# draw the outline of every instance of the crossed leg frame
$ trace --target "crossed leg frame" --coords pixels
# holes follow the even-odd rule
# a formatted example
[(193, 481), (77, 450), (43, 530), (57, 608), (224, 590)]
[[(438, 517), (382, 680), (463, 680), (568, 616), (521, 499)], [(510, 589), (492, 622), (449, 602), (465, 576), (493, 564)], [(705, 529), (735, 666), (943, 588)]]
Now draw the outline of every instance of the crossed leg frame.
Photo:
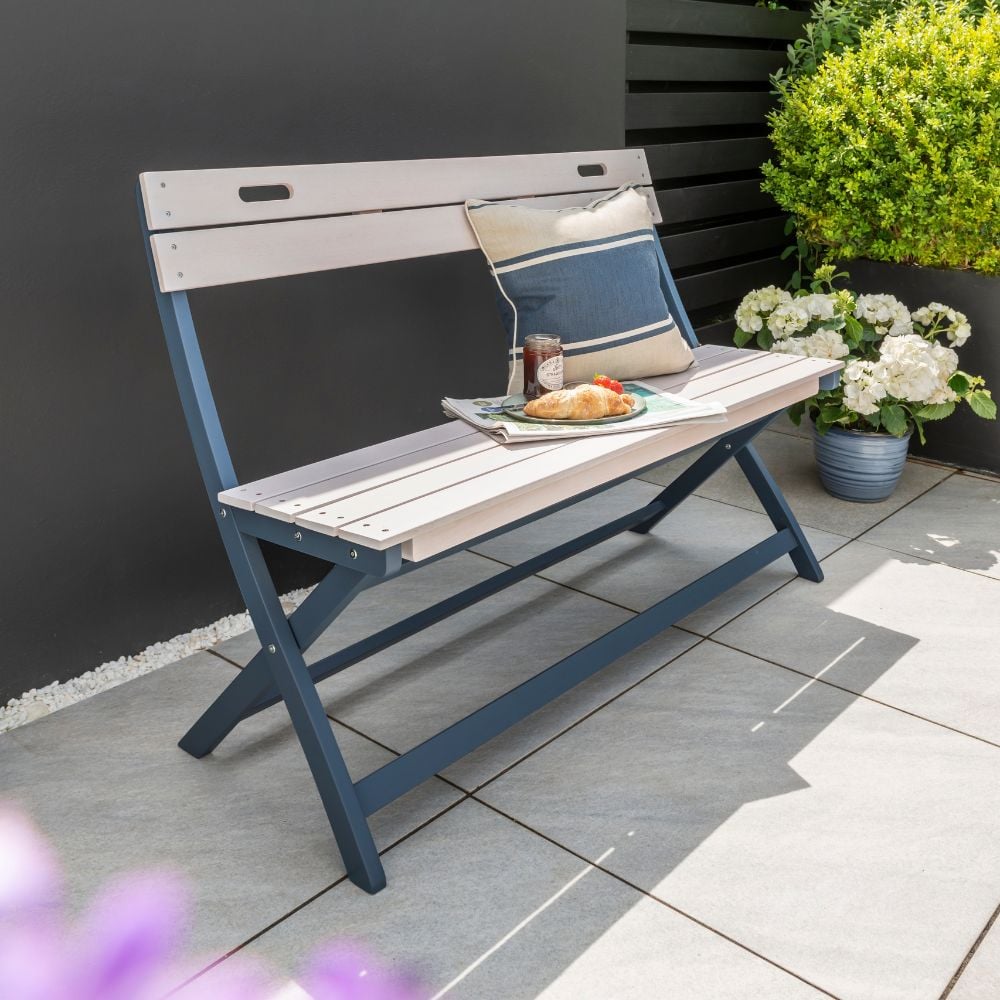
[[(348, 547), (310, 532), (283, 532), (290, 527), (252, 512), (220, 508), (219, 524), (233, 568), (263, 647), (182, 738), (180, 747), (197, 758), (210, 753), (239, 722), (283, 700), (311, 770), (350, 879), (371, 894), (385, 887), (385, 875), (366, 817), (770, 563), (788, 553), (799, 576), (819, 583), (823, 573), (799, 524), (751, 442), (778, 413), (725, 435), (648, 504), (530, 559), (375, 634), (307, 666), (303, 654), (362, 590), (426, 564), (403, 563), (397, 549), (386, 553)], [(554, 564), (626, 530), (645, 534), (729, 460), (735, 458), (775, 527), (775, 533), (356, 782), (352, 781), (315, 685), (322, 680)], [(332, 568), (297, 610), (286, 617), (258, 544), (261, 538), (309, 551), (334, 563)], [(560, 508), (561, 504), (523, 520), (522, 524)], [(602, 485), (598, 493), (632, 476)]]

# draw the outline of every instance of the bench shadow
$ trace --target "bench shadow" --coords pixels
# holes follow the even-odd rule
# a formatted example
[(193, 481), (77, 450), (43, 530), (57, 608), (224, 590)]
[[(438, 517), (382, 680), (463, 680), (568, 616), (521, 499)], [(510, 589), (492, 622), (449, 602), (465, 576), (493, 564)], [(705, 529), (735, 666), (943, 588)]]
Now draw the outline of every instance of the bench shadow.
[[(705, 646), (698, 646), (657, 675), (656, 684), (674, 705), (669, 715), (662, 712), (662, 700), (643, 705), (641, 694), (654, 680), (644, 680), (632, 694), (627, 710), (601, 721), (601, 712), (580, 724), (581, 738), (552, 753), (549, 770), (524, 761), (536, 783), (550, 778), (554, 805), (539, 808), (554, 824), (540, 823), (537, 831), (578, 851), (583, 857), (670, 903), (669, 876), (746, 806), (810, 789), (810, 784), (796, 769), (793, 761), (854, 703), (859, 695), (822, 688), (817, 698), (811, 678), (783, 671), (779, 692), (773, 684), (760, 688), (740, 677), (739, 653), (726, 668), (702, 674)], [(639, 901), (603, 887), (596, 891), (582, 879), (577, 883), (552, 886), (552, 898), (534, 932), (535, 943), (518, 947), (513, 939), (501, 946), (513, 947), (510, 958), (499, 964), (493, 951), (510, 928), (480, 954), (456, 956), (451, 979), (485, 959), (515, 971), (524, 996), (537, 996), (596, 948), (592, 961), (609, 958), (601, 943), (621, 923), (626, 928)], [(879, 656), (864, 663), (865, 688), (876, 681), (916, 644), (917, 639), (846, 615), (833, 615), (828, 625), (828, 643), (839, 648), (846, 661), (862, 641), (878, 640)], [(594, 784), (575, 783), (576, 807), (582, 813), (618, 814), (607, 822), (600, 836), (587, 820), (576, 830), (561, 825), (574, 806), (559, 788), (560, 770), (576, 753), (586, 754), (585, 760)], [(509, 796), (492, 797), (489, 783), (480, 793), (517, 821), (534, 829), (538, 790), (529, 786), (526, 809), (518, 808), (516, 785)], [(720, 697), (716, 684), (733, 683), (729, 696)], [(525, 917), (533, 920), (537, 905), (524, 905)], [(615, 794), (622, 788), (632, 788), (625, 796)]]
[[(599, 834), (587, 829), (570, 846), (580, 859), (580, 872), (565, 881), (542, 882), (516, 901), (518, 920), (510, 920), (510, 905), (485, 913), (481, 900), (513, 891), (501, 871), (476, 876), (472, 888), (460, 836), (428, 864), (441, 869), (431, 878), (446, 887), (434, 900), (435, 922), (456, 925), (475, 920), (477, 933), (450, 935), (446, 952), (414, 959), (414, 942), (423, 942), (427, 883), (415, 892), (405, 856), (447, 815), (385, 853), (389, 888), (348, 907), (366, 914), (360, 924), (352, 917), (350, 934), (371, 935), (392, 963), (416, 962), (432, 993), (454, 982), (454, 995), (475, 995), (481, 975), (517, 984), (518, 995), (536, 996), (562, 977), (603, 955), (607, 936), (626, 933), (641, 899), (587, 865), (594, 862), (652, 892), (744, 807), (811, 788), (795, 767), (795, 759), (918, 642), (915, 637), (831, 610), (801, 636), (806, 662), (800, 673), (713, 645), (701, 644), (639, 682), (632, 691), (574, 725), (549, 744), (504, 761), (503, 734), (482, 749), (497, 754), (497, 771), (523, 765), (545, 784), (545, 758), (552, 757), (550, 791), (557, 803), (554, 814), (613, 814)], [(459, 616), (452, 620), (457, 631), (412, 657), (401, 643), (399, 658), (366, 670), (362, 663), (348, 686), (326, 682), (324, 697), (330, 715), (347, 717), (366, 703), (381, 705), (388, 720), (424, 707), (398, 695), (399, 683), (440, 682), (456, 666), (482, 679), (483, 661), (469, 658), (482, 643), (494, 647), (530, 614), (553, 615), (567, 592), (554, 591), (540, 598), (520, 598), (469, 633)], [(600, 776), (585, 792), (560, 785), (559, 773), (568, 753)], [(427, 736), (491, 698), (481, 688), (478, 703), (463, 697), (427, 722)], [(336, 624), (322, 642), (332, 648), (382, 625), (361, 620)], [(487, 805), (532, 828), (532, 816), (492, 795), (491, 779), (478, 789)], [(847, 683), (854, 693), (820, 685), (808, 675), (816, 673), (835, 684)], [(845, 588), (823, 585), (825, 604), (833, 604)], [(550, 655), (530, 664), (529, 677), (560, 657)], [(361, 891), (345, 883), (336, 890), (340, 902)], [(339, 933), (338, 916), (321, 924), (327, 937)], [(561, 834), (543, 826), (539, 832), (561, 842)], [(507, 674), (498, 694), (519, 682)], [(585, 587), (594, 570), (572, 582)], [(632, 797), (618, 798), (618, 790), (632, 787)], [(541, 733), (540, 744), (557, 734)], [(886, 558), (907, 559), (887, 551)], [(532, 726), (531, 715), (519, 727)]]

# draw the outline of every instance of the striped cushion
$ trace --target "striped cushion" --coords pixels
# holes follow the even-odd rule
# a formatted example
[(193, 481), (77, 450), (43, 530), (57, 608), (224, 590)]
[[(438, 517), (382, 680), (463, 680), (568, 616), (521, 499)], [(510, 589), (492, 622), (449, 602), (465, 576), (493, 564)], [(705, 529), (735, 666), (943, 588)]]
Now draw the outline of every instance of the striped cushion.
[(617, 379), (638, 378), (680, 371), (692, 364), (694, 354), (671, 317), (661, 289), (653, 222), (643, 195), (628, 185), (582, 208), (548, 210), (474, 200), (466, 202), (466, 212), (497, 283), (501, 314), (507, 331), (511, 363), (511, 386), (519, 387), (523, 338), (534, 333), (559, 334), (563, 343), (566, 381), (590, 380), (597, 371)]

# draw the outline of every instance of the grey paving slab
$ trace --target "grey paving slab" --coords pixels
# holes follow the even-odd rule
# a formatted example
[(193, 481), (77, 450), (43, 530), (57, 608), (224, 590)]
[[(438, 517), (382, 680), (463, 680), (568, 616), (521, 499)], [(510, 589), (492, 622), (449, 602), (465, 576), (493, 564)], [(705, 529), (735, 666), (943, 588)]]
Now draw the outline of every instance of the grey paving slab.
[[(773, 533), (774, 529), (767, 516), (696, 496), (688, 499), (646, 536), (626, 532), (544, 572), (543, 576), (639, 612)], [(509, 563), (517, 562), (649, 502), (659, 493), (659, 487), (636, 479), (480, 546), (478, 550)], [(678, 623), (685, 628), (706, 636), (796, 576), (790, 560), (786, 556)], [(816, 529), (807, 529), (807, 534), (819, 558), (826, 557), (848, 539)]]
[(888, 1000), (938, 997), (989, 916), (1000, 893), (1000, 854), (994, 849), (1000, 824), (1000, 753), (992, 746), (803, 678), (793, 673), (709, 642), (700, 645), (477, 793), (531, 828), (625, 878), (841, 998)]
[[(880, 503), (860, 504), (838, 500), (827, 493), (818, 478), (811, 439), (767, 430), (755, 440), (756, 447), (784, 493), (801, 524), (854, 538), (954, 472), (950, 469), (908, 461), (898, 487), (890, 498)], [(763, 509), (736, 463), (730, 462), (698, 489), (698, 495), (757, 511)], [(666, 485), (677, 473), (677, 465), (668, 465), (642, 475), (645, 480)]]
[[(196, 761), (175, 746), (185, 729), (235, 675), (235, 669), (210, 654), (198, 654), (0, 736), (0, 772), (3, 797), (23, 806), (55, 844), (66, 866), (74, 900), (88, 900), (108, 878), (123, 871), (165, 867), (181, 871), (191, 882), (197, 904), (190, 947), (207, 956), (221, 955), (343, 875), (343, 868), (308, 769), (283, 709), (276, 707), (244, 723), (211, 756)], [(379, 847), (385, 847), (454, 802), (461, 794), (435, 778), (373, 817), (373, 828)], [(392, 756), (368, 740), (335, 725), (334, 730), (355, 779), (385, 763)]]
[(360, 941), (394, 968), (411, 970), (423, 984), (422, 995), (480, 1000), (545, 997), (549, 1000), (612, 997), (616, 1000), (661, 1000), (670, 996), (687, 1000), (745, 1000), (749, 997), (796, 1000), (822, 997), (818, 991), (477, 803), (465, 802), (385, 855), (389, 886), (372, 898), (346, 885), (338, 886), (253, 943), (252, 950), (279, 972), (287, 990), (311, 950), (334, 937)]
[(948, 1000), (996, 1000), (1000, 995), (1000, 929), (995, 922), (982, 941), (949, 995)]
[(799, 425), (795, 425), (788, 416), (786, 412), (779, 416), (768, 429), (775, 432), (788, 434), (799, 437), (811, 440), (812, 432), (811, 425), (808, 419), (803, 419)]
[(817, 587), (798, 580), (723, 628), (716, 637), (729, 645), (831, 682), (984, 739), (1000, 743), (1000, 685), (997, 672), (1000, 637), (1000, 581), (860, 542), (851, 543), (824, 562), (825, 582)]
[[(398, 752), (405, 751), (630, 618), (631, 613), (599, 600), (532, 578), (321, 683), (320, 688), (329, 714)], [(697, 639), (677, 629), (670, 629), (499, 737), (470, 754), (443, 772), (449, 779), (471, 791), (586, 714), (688, 648)], [(364, 594), (311, 649), (309, 659), (321, 657), (504, 569), (498, 562), (464, 552)], [(229, 655), (245, 660), (257, 649), (252, 634), (220, 647)]]
[(1000, 579), (1000, 481), (964, 475), (950, 477), (865, 534), (864, 541), (961, 569)]
[[(670, 629), (614, 663), (512, 728), (469, 754), (443, 772), (444, 776), (466, 790), (474, 790), (626, 689), (684, 652), (698, 641), (697, 637), (676, 629)], [(507, 683), (508, 688), (515, 686), (517, 680), (512, 673)], [(538, 673), (538, 664), (529, 673)], [(482, 697), (476, 694), (477, 705)]]

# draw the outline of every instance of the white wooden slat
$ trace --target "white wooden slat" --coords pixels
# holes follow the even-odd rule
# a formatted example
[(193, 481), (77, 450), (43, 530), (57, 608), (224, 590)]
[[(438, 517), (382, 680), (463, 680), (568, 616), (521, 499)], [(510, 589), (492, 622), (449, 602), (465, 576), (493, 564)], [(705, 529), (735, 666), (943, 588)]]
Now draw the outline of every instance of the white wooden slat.
[[(665, 455), (665, 440), (652, 437), (631, 447), (624, 453), (612, 454), (570, 467), (554, 479), (539, 486), (537, 480), (524, 482), (523, 489), (509, 491), (502, 505), (490, 504), (469, 513), (458, 513), (416, 531), (402, 546), (404, 558), (416, 560), (423, 559), (556, 503), (570, 499), (576, 494), (633, 473), (664, 460), (671, 455), (713, 440), (719, 435), (788, 406), (816, 392), (819, 379), (814, 378), (798, 385), (770, 392), (735, 409), (724, 425), (697, 424), (676, 428)], [(342, 533), (345, 539), (359, 541), (354, 535), (358, 526), (352, 526)], [(363, 544), (374, 544), (367, 539)]]
[[(340, 528), (340, 537), (376, 548), (403, 543), (421, 559), (429, 554), (417, 535), (457, 517), (465, 518), (499, 503), (504, 507), (505, 524), (529, 513), (516, 498), (527, 491), (537, 499), (536, 510), (573, 494), (564, 492), (566, 484), (561, 481), (587, 466), (601, 466), (604, 471), (594, 484), (625, 474), (638, 467), (628, 460), (629, 453), (658, 438), (659, 457), (666, 460), (678, 447), (672, 440), (686, 429), (678, 427), (661, 430), (638, 431), (633, 434), (580, 439), (551, 453), (509, 467), (494, 475), (485, 475), (377, 515), (366, 516), (367, 527), (358, 522)], [(815, 391), (820, 375), (837, 369), (841, 365), (815, 359), (795, 358), (788, 360), (767, 354), (777, 362), (772, 370), (710, 395), (735, 410), (729, 419), (729, 427), (742, 425), (741, 409), (763, 398), (772, 410), (785, 404), (772, 404), (771, 397), (797, 387), (803, 390), (797, 398), (803, 398)], [(729, 428), (724, 424), (701, 425), (702, 440), (712, 439)]]
[[(626, 183), (651, 184), (644, 151), (640, 149), (613, 150), (479, 157), (147, 172), (139, 175), (149, 229), (153, 230), (209, 226), (460, 203), (473, 197), (491, 200), (616, 188)], [(285, 185), (291, 195), (287, 199), (244, 202), (240, 197), (240, 188)], [(580, 176), (579, 166), (603, 164), (604, 175)]]
[(759, 351), (712, 345), (704, 345), (694, 349), (696, 364), (684, 371), (670, 375), (649, 377), (642, 380), (656, 387), (683, 395), (687, 386), (703, 377), (708, 372), (720, 371), (744, 363), (760, 355)]
[(313, 485), (305, 489), (284, 493), (254, 505), (255, 512), (289, 522), (309, 511), (332, 508), (340, 515), (340, 504), (360, 494), (364, 495), (388, 484), (501, 447), (498, 441), (473, 429), (473, 434), (440, 445), (351, 472)]
[[(325, 502), (358, 492), (367, 486), (354, 487), (361, 483), (374, 486), (477, 451), (499, 446), (499, 442), (456, 420), (435, 427), (287, 471), (222, 492), (217, 496), (221, 503), (291, 521), (296, 514), (317, 508)], [(705, 344), (695, 349), (697, 365), (678, 375), (661, 377), (664, 388), (677, 379), (703, 376), (721, 362), (719, 356), (725, 356), (730, 366), (734, 355), (746, 360), (759, 356), (758, 352)]]
[[(356, 510), (358, 521), (370, 521), (376, 515), (419, 499), (430, 492), (422, 480), (401, 479), (393, 484), (391, 489), (355, 497), (350, 511), (340, 508), (319, 508), (294, 516), (295, 523), (328, 534), (344, 534), (344, 526), (350, 524), (349, 513)], [(742, 364), (719, 371), (709, 369), (696, 381), (679, 392), (689, 398), (714, 396), (727, 387), (757, 376), (768, 374), (797, 363), (800, 359), (763, 353), (758, 351), (740, 351)], [(565, 460), (585, 440), (604, 442), (593, 446), (604, 452), (624, 447), (634, 435), (607, 437), (547, 443), (546, 453), (551, 449), (554, 454), (545, 456), (566, 465)], [(512, 466), (526, 458), (520, 451), (525, 445), (507, 446), (493, 458), (493, 473), (497, 478), (507, 466)], [(471, 479), (466, 468), (450, 472), (453, 485)], [(441, 476), (435, 484), (438, 494), (447, 487), (447, 476)], [(504, 492), (500, 479), (494, 478), (498, 497)], [(673, 429), (638, 433), (670, 434)]]
[(362, 523), (375, 512), (381, 512), (422, 498), (430, 501), (443, 490), (485, 475), (502, 471), (532, 459), (538, 459), (565, 446), (565, 442), (549, 440), (508, 445), (498, 444), (493, 448), (389, 482), (365, 493), (353, 495), (295, 516), (294, 523), (329, 533), (330, 528), (336, 532), (341, 525), (356, 521)]
[(221, 492), (218, 496), (219, 503), (251, 511), (255, 503), (271, 497), (305, 489), (315, 483), (326, 481), (340, 475), (412, 454), (419, 457), (421, 451), (439, 445), (464, 439), (477, 440), (483, 435), (458, 420), (447, 423), (287, 471)]
[[(360, 519), (485, 473), (522, 461), (529, 456), (528, 443), (504, 446), (483, 435), (478, 435), (484, 443), (479, 448), (467, 444), (460, 452), (457, 446), (465, 444), (465, 439), (434, 449), (311, 486), (307, 492), (256, 503), (253, 510), (326, 533), (336, 533), (338, 526)], [(697, 385), (706, 387), (696, 393), (694, 382), (688, 381), (681, 392), (689, 396), (704, 395), (737, 380), (791, 361), (776, 362), (774, 357), (759, 352), (722, 348), (698, 349), (702, 357), (707, 356), (709, 365), (692, 369)], [(739, 375), (711, 367), (713, 352), (726, 358), (737, 357), (726, 368), (742, 363)], [(542, 451), (573, 446), (573, 442), (552, 441), (533, 444)], [(476, 457), (474, 453), (487, 450), (491, 446), (498, 450), (487, 458)], [(364, 481), (372, 488), (363, 493)], [(666, 376), (667, 383), (680, 376)], [(418, 464), (412, 463), (415, 458), (426, 459)]]
[[(327, 534), (337, 534), (339, 527), (355, 520), (363, 521), (378, 513), (410, 502), (489, 472), (497, 473), (532, 456), (525, 450), (532, 446), (542, 452), (575, 447), (576, 441), (544, 441), (512, 445), (495, 445), (496, 450), (487, 458), (475, 456), (448, 464), (440, 463), (428, 473), (411, 476), (408, 470), (394, 466), (383, 487), (364, 493), (352, 488), (350, 480), (345, 490), (337, 480), (330, 483), (331, 501), (290, 512), (295, 523)], [(732, 384), (795, 363), (795, 358), (760, 352), (721, 348), (723, 357), (735, 356), (738, 364), (719, 368), (690, 369), (696, 373), (693, 379), (675, 390), (691, 399), (711, 395)], [(382, 468), (373, 466), (368, 472), (378, 475)], [(261, 513), (270, 513), (266, 508), (254, 507)], [(665, 376), (667, 382), (678, 376)], [(282, 515), (282, 520), (288, 520), (287, 512)]]
[[(476, 249), (478, 245), (461, 205), (445, 206), (188, 231), (152, 235), (151, 240), (161, 291), (168, 292), (220, 285)], [(560, 208), (584, 205), (604, 192), (589, 192), (510, 201), (506, 204), (529, 204), (541, 208)], [(642, 189), (656, 221), (661, 221), (651, 187)]]
[(741, 383), (759, 378), (792, 366), (801, 359), (786, 355), (774, 355), (759, 351), (750, 351), (746, 356), (738, 358), (736, 364), (722, 364), (706, 370), (701, 377), (681, 385), (663, 386), (660, 378), (648, 379), (649, 384), (659, 388), (663, 388), (685, 398), (696, 399), (710, 397), (715, 399), (717, 393), (735, 387)]
[[(252, 504), (252, 509), (256, 512), (287, 521), (377, 486), (402, 479), (413, 474), (499, 445), (498, 441), (474, 431), (472, 437), (463, 437), (416, 453), (397, 456), (377, 464), (365, 463), (357, 469), (317, 482), (297, 483), (294, 489), (276, 494), (269, 493)], [(696, 377), (703, 377), (713, 370), (713, 364), (720, 355), (728, 359), (727, 366), (761, 356), (760, 352), (740, 351), (730, 348), (709, 345), (695, 350), (700, 364), (688, 370)], [(381, 508), (372, 506), (364, 513), (373, 512)], [(681, 376), (666, 376), (668, 382)], [(736, 361), (732, 360), (733, 355), (739, 356)]]
[[(622, 472), (622, 457), (577, 467), (562, 475), (555, 484), (546, 484), (535, 492), (528, 488), (502, 505), (496, 505), (464, 515), (458, 514), (420, 532), (402, 545), (403, 558), (418, 561), (463, 544), (558, 502), (564, 501), (614, 479), (664, 461), (664, 441), (659, 438), (651, 438), (625, 455), (626, 471)], [(694, 424), (677, 428), (669, 450), (674, 455), (712, 440), (720, 434), (737, 428), (793, 404), (816, 390), (817, 383), (813, 382), (779, 391), (734, 410), (726, 425)]]

